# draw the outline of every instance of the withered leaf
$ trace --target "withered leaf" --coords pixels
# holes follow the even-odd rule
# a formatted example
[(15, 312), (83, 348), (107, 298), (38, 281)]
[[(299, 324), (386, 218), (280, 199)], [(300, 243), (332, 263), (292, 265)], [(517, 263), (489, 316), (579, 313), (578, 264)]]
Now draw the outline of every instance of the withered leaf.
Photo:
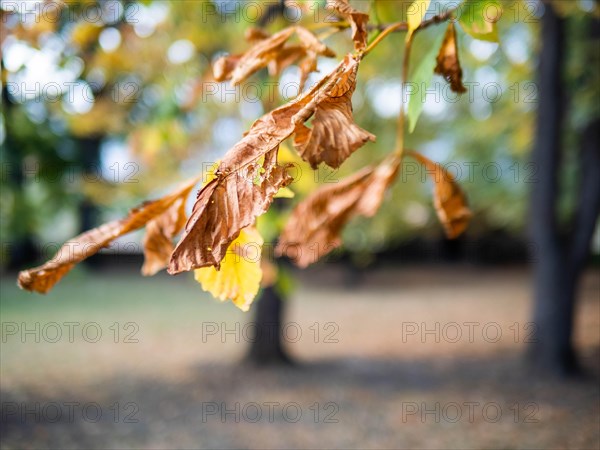
[(270, 37), (259, 41), (245, 53), (243, 54), (230, 74), (231, 81), (234, 86), (243, 81), (256, 71), (267, 66), (269, 62), (276, 58), (277, 54), (281, 51), (286, 41), (291, 37), (294, 32), (294, 28), (290, 27), (282, 30)]
[(222, 82), (226, 80), (231, 78), (232, 73), (241, 59), (242, 55), (228, 55), (220, 57), (214, 64), (213, 67), (213, 74), (216, 82)]
[[(315, 35), (306, 29), (299, 26), (295, 26), (286, 28), (271, 36), (262, 30), (252, 29), (246, 34), (247, 39), (254, 44), (244, 55), (230, 55), (219, 58), (213, 68), (216, 81), (223, 81), (230, 79), (234, 86), (240, 83), (260, 69), (269, 66), (271, 71), (282, 69), (302, 58), (316, 59), (317, 55), (332, 57), (336, 54), (317, 39)], [(300, 44), (291, 47), (286, 44), (294, 33), (298, 36)], [(304, 67), (314, 67), (310, 65)], [(304, 77), (308, 76), (303, 73)]]
[(341, 16), (350, 22), (352, 30), (352, 37), (356, 51), (364, 50), (367, 44), (368, 36), (367, 23), (368, 25), (369, 15), (358, 11), (350, 6), (347, 0), (327, 0), (327, 8), (336, 11)]
[(466, 89), (462, 81), (463, 74), (458, 55), (458, 48), (454, 23), (450, 21), (444, 39), (437, 58), (437, 65), (434, 70), (435, 73), (441, 75), (450, 83), (452, 91), (461, 94), (465, 93)]
[(250, 27), (246, 29), (244, 34), (245, 40), (251, 43), (266, 39), (270, 37), (270, 34), (265, 30), (261, 28), (255, 27)]
[(180, 197), (163, 213), (159, 216), (151, 220), (146, 226), (146, 233), (143, 241), (144, 253), (144, 263), (142, 267), (142, 274), (145, 276), (151, 276), (163, 269), (167, 267), (171, 254), (174, 249), (173, 239), (183, 228), (187, 220), (185, 210), (187, 194)]
[(284, 140), (290, 136), (302, 123), (310, 119), (320, 105), (328, 99), (334, 97), (342, 97), (350, 90), (354, 88), (353, 79), (349, 74), (355, 73), (358, 62), (352, 55), (347, 55), (345, 59), (339, 63), (337, 67), (324, 77), (308, 91), (304, 93), (296, 99), (278, 108), (256, 120), (244, 137), (226, 153), (218, 170), (223, 174), (229, 174), (251, 163), (279, 145)]
[(318, 54), (305, 48), (300, 45), (290, 45), (285, 47), (284, 47), (274, 60), (270, 62), (268, 66), (269, 74), (272, 76), (277, 76), (281, 74), (284, 69), (294, 64), (297, 64), (300, 71), (300, 79), (298, 92), (301, 93), (304, 89), (307, 79), (311, 72), (317, 72), (317, 64)]
[[(323, 99), (315, 99), (297, 114), (297, 118), (300, 122), (295, 131), (294, 146), (302, 158), (311, 164), (313, 170), (322, 162), (336, 169), (355, 151), (369, 141), (375, 141), (375, 136), (356, 125), (353, 119), (351, 98), (356, 86), (356, 77), (359, 61), (348, 55), (345, 60), (345, 70), (338, 77), (330, 94)], [(312, 128), (307, 127), (304, 123), (312, 116)]]
[(279, 240), (276, 253), (281, 256), (286, 256), (293, 260), (299, 267), (305, 267), (315, 262), (341, 244), (340, 233), (348, 221), (354, 217), (360, 215), (367, 217), (372, 217), (380, 207), (387, 189), (394, 179), (399, 169), (399, 160), (392, 157), (374, 167), (368, 167), (333, 185), (326, 186), (318, 190), (296, 206), (289, 219)]
[(175, 192), (157, 200), (146, 202), (131, 211), (124, 219), (110, 222), (88, 231), (65, 243), (53, 258), (41, 266), (20, 272), (18, 278), (18, 284), (23, 289), (42, 293), (46, 293), (69, 271), (78, 263), (96, 253), (117, 238), (125, 234), (143, 227), (147, 223), (165, 212), (182, 197), (187, 195), (196, 183), (197, 178), (188, 182)]
[(417, 153), (411, 152), (410, 155), (425, 166), (429, 175), (433, 178), (434, 184), (434, 206), (439, 219), (443, 226), (446, 234), (449, 239), (454, 239), (461, 235), (466, 229), (469, 223), (472, 214), (468, 207), (466, 197), (462, 190), (452, 175), (440, 165)]
[(216, 174), (216, 178), (211, 181), (201, 190), (185, 229), (184, 235), (173, 252), (168, 271), (173, 274), (198, 268), (212, 266), (219, 267), (221, 261), (225, 256), (228, 247), (238, 236), (242, 229), (254, 224), (256, 217), (266, 212), (278, 190), (291, 183), (292, 178), (287, 172), (287, 167), (277, 165), (277, 147), (265, 154), (262, 166), (252, 163), (248, 164), (236, 171), (226, 174), (220, 171), (225, 167), (222, 163)]
[(270, 62), (268, 66), (270, 76), (275, 76), (280, 75), (283, 70), (299, 61), (306, 56), (306, 49), (300, 45), (289, 45), (284, 48), (278, 53), (277, 57)]
[[(276, 164), (277, 151), (279, 144), (293, 134), (294, 130), (313, 115), (319, 105), (329, 97), (343, 96), (353, 85), (347, 82), (348, 74), (354, 71), (357, 62), (350, 55), (308, 91), (293, 101), (265, 115), (256, 121), (242, 139), (226, 153), (217, 170), (216, 177), (200, 191), (192, 215), (186, 225), (183, 236), (173, 252), (168, 271), (174, 273), (212, 265), (217, 267), (224, 256), (226, 249), (236, 237), (241, 229), (254, 224), (255, 218), (265, 212), (278, 190), (291, 182), (291, 178), (284, 169)], [(259, 166), (258, 161), (264, 155), (265, 160), (262, 166), (264, 171), (258, 178), (258, 183), (247, 183), (250, 173), (254, 173)]]
[(305, 28), (298, 26), (297, 25), (294, 29), (300, 40), (301, 45), (307, 50), (316, 54), (328, 57), (335, 57), (335, 52), (328, 47), (322, 42), (310, 31)]

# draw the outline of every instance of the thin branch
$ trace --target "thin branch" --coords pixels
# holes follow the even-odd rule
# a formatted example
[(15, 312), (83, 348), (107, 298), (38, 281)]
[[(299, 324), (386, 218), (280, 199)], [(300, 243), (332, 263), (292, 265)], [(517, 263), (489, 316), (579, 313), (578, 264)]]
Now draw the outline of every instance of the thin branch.
[(403, 58), (403, 63), (401, 85), (401, 94), (402, 96), (400, 104), (401, 106), (398, 119), (397, 138), (395, 154), (399, 160), (401, 160), (404, 152), (404, 138), (406, 115), (404, 104), (405, 93), (408, 80), (408, 76), (410, 63), (410, 59), (414, 35), (414, 33), (405, 44), (405, 50)]
[(397, 22), (399, 23), (392, 24), (388, 26), (372, 41), (362, 53), (362, 56), (365, 56), (371, 51), (386, 37), (393, 32), (402, 30), (406, 30), (406, 24), (402, 22)]
[[(419, 31), (433, 25), (445, 22), (453, 16), (456, 10), (457, 9), (451, 9), (442, 14), (434, 16), (429, 19), (422, 21), (419, 27), (416, 31)], [(367, 24), (367, 31), (384, 31), (392, 26), (395, 27), (394, 32), (402, 32), (408, 30), (408, 22), (393, 22), (395, 23), (379, 24)], [(338, 22), (327, 22), (310, 25), (305, 28), (312, 30), (318, 30), (323, 28), (332, 27), (343, 29), (350, 28), (351, 26), (347, 21), (340, 21)]]

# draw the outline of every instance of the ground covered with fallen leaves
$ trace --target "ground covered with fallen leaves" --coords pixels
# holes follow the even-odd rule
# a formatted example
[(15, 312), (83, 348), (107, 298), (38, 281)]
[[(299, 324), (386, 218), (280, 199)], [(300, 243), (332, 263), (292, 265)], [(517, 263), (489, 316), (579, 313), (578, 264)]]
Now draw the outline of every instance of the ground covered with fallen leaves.
[(186, 276), (143, 279), (129, 271), (105, 271), (93, 275), (85, 267), (74, 271), (45, 298), (19, 291), (11, 277), (1, 279), (2, 336), (0, 393), (2, 406), (1, 445), (3, 449), (72, 448), (271, 448), (518, 449), (600, 449), (600, 279), (597, 273), (587, 274), (577, 315), (577, 347), (588, 376), (566, 382), (538, 377), (524, 370), (522, 355), (531, 332), (529, 272), (523, 268), (487, 269), (465, 266), (450, 268), (389, 268), (356, 273), (337, 266), (323, 265), (302, 273), (287, 308), (289, 351), (298, 363), (290, 368), (253, 368), (240, 362), (246, 352), (252, 310), (246, 315), (229, 303), (221, 305), (200, 290), (199, 285)]

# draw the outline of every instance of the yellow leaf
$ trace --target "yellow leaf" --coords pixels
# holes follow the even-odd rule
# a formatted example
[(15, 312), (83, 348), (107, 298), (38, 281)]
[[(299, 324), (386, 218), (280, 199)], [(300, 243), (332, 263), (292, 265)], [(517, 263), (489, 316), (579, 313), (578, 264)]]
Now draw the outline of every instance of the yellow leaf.
[(263, 240), (261, 236), (254, 227), (248, 227), (241, 230), (238, 238), (233, 241), (227, 251), (225, 257), (221, 262), (220, 271), (211, 266), (194, 270), (196, 280), (201, 284), (202, 289), (210, 293), (216, 298), (222, 301), (230, 300), (239, 308), (244, 311), (248, 310), (258, 292), (262, 276), (262, 271), (260, 262)]
[(288, 187), (283, 187), (275, 194), (274, 198), (293, 198), (295, 197), (295, 193)]
[(216, 172), (220, 164), (220, 160), (218, 160), (210, 165), (210, 167), (206, 168), (206, 170), (202, 179), (202, 183), (203, 187), (207, 185), (209, 183), (216, 178)]
[(419, 27), (423, 20), (425, 16), (429, 6), (431, 0), (417, 0), (412, 3), (407, 12), (408, 32), (406, 38), (408, 42), (415, 30)]

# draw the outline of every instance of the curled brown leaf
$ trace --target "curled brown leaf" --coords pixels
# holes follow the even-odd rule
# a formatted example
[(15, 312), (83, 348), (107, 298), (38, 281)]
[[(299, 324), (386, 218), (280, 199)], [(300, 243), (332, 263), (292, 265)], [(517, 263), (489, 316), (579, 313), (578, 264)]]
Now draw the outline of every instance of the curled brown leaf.
[(252, 163), (247, 165), (236, 171), (226, 174), (218, 170), (215, 178), (201, 190), (185, 229), (185, 234), (173, 252), (168, 271), (173, 274), (198, 268), (212, 266), (219, 268), (221, 261), (225, 256), (228, 247), (237, 237), (242, 229), (254, 224), (256, 218), (268, 209), (277, 191), (291, 183), (292, 178), (287, 172), (287, 167), (278, 165), (277, 160), (278, 146), (266, 153), (262, 166)]
[[(336, 54), (324, 44), (311, 32), (301, 26), (294, 26), (286, 28), (271, 36), (261, 30), (253, 28), (249, 29), (246, 34), (247, 39), (254, 44), (249, 50), (242, 55), (228, 55), (220, 58), (215, 62), (213, 70), (216, 81), (224, 81), (230, 79), (234, 86), (245, 80), (251, 75), (260, 69), (268, 66), (272, 74), (277, 74), (286, 67), (296, 62), (308, 59), (308, 63), (301, 64), (303, 85), (308, 74), (305, 70), (316, 68), (310, 61), (316, 60), (318, 55), (332, 57)], [(299, 45), (285, 45), (294, 33), (299, 37)]]
[(469, 223), (472, 214), (467, 204), (466, 196), (452, 175), (440, 165), (419, 154), (411, 151), (409, 154), (424, 165), (425, 165), (427, 172), (434, 181), (434, 206), (439, 219), (443, 226), (446, 234), (449, 239), (454, 239), (461, 235), (466, 229)]
[[(353, 119), (351, 98), (356, 86), (356, 77), (359, 61), (347, 55), (345, 62), (345, 69), (336, 80), (335, 88), (323, 99), (315, 99), (299, 112), (296, 118), (299, 122), (295, 132), (294, 146), (302, 158), (311, 164), (313, 170), (322, 162), (336, 169), (355, 151), (369, 141), (375, 141), (375, 136), (356, 125)], [(304, 123), (312, 116), (312, 128), (307, 127)]]
[(178, 198), (164, 213), (148, 222), (146, 226), (146, 233), (143, 242), (145, 260), (141, 271), (144, 276), (151, 276), (163, 269), (167, 267), (171, 254), (174, 249), (173, 239), (183, 228), (187, 220), (185, 210), (187, 194)]
[(367, 26), (369, 19), (369, 15), (361, 12), (353, 8), (349, 5), (348, 0), (327, 0), (327, 8), (335, 11), (350, 23), (352, 30), (352, 38), (354, 42), (355, 49), (359, 51), (366, 48), (368, 37), (368, 31)]
[(462, 79), (463, 74), (458, 55), (458, 48), (454, 23), (450, 21), (444, 39), (437, 58), (437, 65), (434, 70), (435, 73), (441, 75), (450, 83), (452, 91), (461, 94), (466, 92), (466, 88), (463, 84)]
[(213, 73), (214, 77), (217, 82), (222, 82), (227, 80), (231, 78), (233, 70), (235, 69), (241, 58), (241, 55), (227, 55), (221, 57), (214, 63), (213, 68)]
[[(343, 96), (354, 86), (348, 79), (348, 73), (355, 73), (356, 60), (350, 55), (318, 83), (297, 99), (263, 116), (254, 123), (244, 137), (226, 153), (216, 172), (216, 178), (206, 185), (199, 194), (192, 214), (186, 225), (183, 236), (173, 252), (169, 266), (169, 273), (176, 273), (206, 266), (218, 266), (229, 246), (243, 228), (253, 224), (256, 218), (267, 210), (276, 192), (292, 180), (283, 167), (277, 166), (276, 157), (279, 144), (293, 134), (297, 127), (312, 116), (320, 105), (330, 97)], [(249, 175), (259, 167), (258, 160), (265, 155), (265, 160), (262, 166), (263, 172), (254, 184), (247, 182)]]
[(250, 27), (245, 30), (244, 36), (247, 42), (252, 43), (266, 39), (270, 38), (270, 34), (265, 30), (261, 28), (255, 27)]
[(53, 258), (41, 266), (20, 272), (18, 278), (18, 285), (23, 289), (42, 293), (46, 293), (68, 272), (78, 263), (96, 253), (118, 237), (143, 227), (150, 221), (162, 214), (181, 198), (187, 196), (198, 180), (194, 179), (188, 182), (175, 192), (157, 200), (146, 202), (134, 209), (123, 219), (110, 222), (88, 231), (72, 239), (64, 244)]
[(377, 166), (366, 168), (345, 179), (334, 185), (326, 186), (318, 190), (296, 206), (289, 219), (280, 238), (276, 251), (277, 255), (289, 257), (300, 267), (305, 267), (315, 262), (341, 244), (340, 234), (347, 222), (356, 216), (373, 217), (383, 202), (385, 192), (395, 178), (399, 168), (399, 160), (395, 158), (389, 158)]

